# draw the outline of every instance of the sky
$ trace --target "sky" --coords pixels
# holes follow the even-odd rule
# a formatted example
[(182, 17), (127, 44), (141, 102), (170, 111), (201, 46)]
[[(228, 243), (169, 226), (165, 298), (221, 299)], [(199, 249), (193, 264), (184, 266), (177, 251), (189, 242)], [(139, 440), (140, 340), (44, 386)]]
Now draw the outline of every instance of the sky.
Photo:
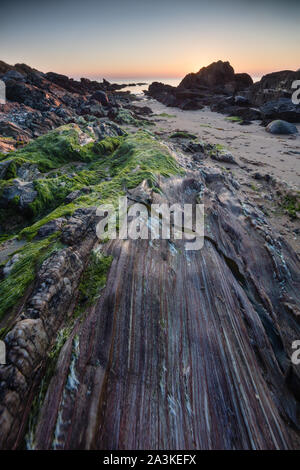
[(25, 63), (44, 72), (53, 71), (78, 78), (82, 76), (99, 78), (122, 77), (144, 78), (159, 77), (183, 77), (186, 73), (194, 72), (216, 60), (229, 60), (236, 72), (247, 72), (255, 76), (278, 70), (291, 69), (300, 69), (300, 0), (253, 0), (249, 1), (225, 0), (84, 0), (50, 0), (46, 2), (33, 0), (2, 0), (0, 6), (0, 59), (11, 64)]

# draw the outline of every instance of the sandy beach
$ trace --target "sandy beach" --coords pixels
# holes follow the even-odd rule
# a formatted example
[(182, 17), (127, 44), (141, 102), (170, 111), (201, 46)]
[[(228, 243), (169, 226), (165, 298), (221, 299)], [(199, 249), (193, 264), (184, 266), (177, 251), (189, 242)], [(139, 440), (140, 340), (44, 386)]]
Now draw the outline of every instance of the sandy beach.
[[(241, 166), (246, 166), (251, 171), (259, 171), (265, 174), (267, 173), (295, 187), (300, 188), (300, 124), (296, 125), (299, 132), (299, 136), (277, 136), (267, 133), (264, 127), (260, 126), (260, 120), (249, 125), (240, 125), (227, 119), (225, 115), (210, 111), (207, 107), (202, 110), (186, 111), (176, 108), (168, 107), (153, 99), (147, 99), (134, 104), (148, 105), (156, 116), (151, 118), (157, 122), (157, 127), (166, 132), (171, 132), (176, 129), (188, 131), (196, 135), (201, 139), (209, 143), (222, 145), (230, 151)], [(171, 117), (160, 117), (161, 114), (167, 114)]]

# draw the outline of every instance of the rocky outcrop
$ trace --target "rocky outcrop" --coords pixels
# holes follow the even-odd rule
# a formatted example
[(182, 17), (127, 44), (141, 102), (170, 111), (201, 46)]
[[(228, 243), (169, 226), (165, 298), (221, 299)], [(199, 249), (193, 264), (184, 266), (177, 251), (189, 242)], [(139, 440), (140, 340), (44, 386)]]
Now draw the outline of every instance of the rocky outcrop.
[(201, 109), (205, 106), (210, 106), (211, 110), (231, 116), (237, 116), (243, 119), (246, 123), (253, 120), (262, 120), (265, 126), (274, 119), (282, 119), (291, 122), (300, 122), (300, 105), (293, 104), (291, 98), (293, 92), (292, 83), (300, 78), (300, 72), (287, 71), (277, 72), (266, 75), (258, 82), (254, 84), (250, 75), (241, 73), (236, 74), (229, 62), (218, 61), (200, 69), (199, 72), (187, 74), (176, 88), (162, 83), (155, 82), (150, 85), (147, 94), (168, 106), (178, 107), (185, 110)]
[(292, 88), (292, 83), (297, 80), (300, 80), (300, 71), (291, 71), (287, 70), (285, 71), (281, 71), (268, 74), (262, 77), (262, 79), (251, 87), (249, 91), (249, 96), (252, 103), (257, 106), (261, 106), (270, 101), (277, 101), (283, 98), (290, 98), (294, 90)]
[(156, 82), (152, 83), (149, 87), (148, 94), (168, 106), (173, 106), (178, 107), (184, 110), (191, 110), (200, 109), (205, 105), (210, 105), (219, 100), (223, 95), (228, 96), (249, 88), (253, 82), (251, 77), (247, 74), (235, 74), (233, 69), (229, 62), (218, 61), (200, 69), (199, 72), (186, 75), (177, 87), (173, 87)]
[(239, 91), (249, 88), (253, 83), (252, 78), (247, 74), (235, 74), (233, 67), (227, 62), (218, 61), (213, 63), (206, 67), (201, 68), (199, 72), (186, 75), (180, 83), (178, 88), (191, 89), (209, 89), (216, 93), (222, 94), (226, 92), (229, 94), (233, 94)]
[[(94, 118), (113, 118), (117, 115), (119, 107), (131, 109), (130, 93), (122, 93), (117, 91), (127, 86), (111, 84), (107, 81), (99, 82), (83, 78), (78, 81), (63, 75), (51, 72), (44, 74), (24, 64), (17, 64), (13, 67), (1, 61), (0, 74), (0, 80), (5, 81), (7, 104), (0, 104), (0, 150), (5, 152), (25, 144), (31, 139), (39, 136), (61, 125), (72, 122), (77, 123), (81, 120), (88, 122)], [(131, 112), (135, 115), (133, 107)]]

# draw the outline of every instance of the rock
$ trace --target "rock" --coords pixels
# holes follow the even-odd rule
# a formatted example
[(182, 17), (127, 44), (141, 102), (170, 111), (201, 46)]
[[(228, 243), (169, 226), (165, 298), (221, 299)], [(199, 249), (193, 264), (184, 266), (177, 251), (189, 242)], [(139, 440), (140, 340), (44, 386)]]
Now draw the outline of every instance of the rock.
[(109, 101), (107, 94), (103, 91), (97, 90), (91, 97), (91, 99), (95, 100), (99, 102), (104, 106), (108, 106), (110, 104)]
[(63, 227), (62, 238), (63, 242), (68, 245), (72, 245), (85, 238), (87, 232), (91, 230), (95, 233), (96, 221), (97, 220), (95, 207), (90, 207), (83, 209), (78, 209), (74, 212), (73, 216), (69, 219), (67, 224)]
[(31, 140), (32, 136), (29, 132), (23, 129), (18, 125), (10, 121), (6, 120), (0, 120), (0, 135), (6, 137), (11, 137), (17, 141), (21, 141), (25, 143), (29, 142)]
[(217, 161), (220, 162), (235, 164), (237, 164), (233, 156), (228, 150), (223, 149), (212, 153), (211, 156), (212, 159)]
[(250, 104), (248, 99), (246, 97), (239, 95), (235, 96), (234, 99), (235, 104), (236, 104), (240, 106), (246, 106)]
[(280, 119), (295, 123), (300, 122), (300, 105), (293, 104), (290, 98), (281, 98), (276, 101), (270, 101), (263, 105), (260, 109), (261, 110), (262, 118), (265, 122), (276, 119)]
[(201, 88), (205, 87), (219, 92), (224, 93), (224, 86), (227, 93), (231, 91), (235, 92), (249, 87), (253, 82), (251, 78), (248, 74), (235, 74), (233, 68), (229, 62), (218, 61), (213, 63), (206, 67), (201, 68), (197, 73), (188, 74), (179, 84), (178, 88)]
[(40, 177), (41, 175), (40, 171), (39, 171), (37, 166), (35, 164), (31, 164), (29, 162), (22, 164), (17, 170), (17, 177), (25, 181), (32, 181)]
[(5, 187), (3, 190), (0, 201), (0, 207), (5, 208), (12, 201), (21, 209), (27, 209), (30, 203), (34, 201), (37, 195), (37, 191), (34, 188), (34, 182), (24, 182), (18, 179), (14, 179), (11, 185)]
[(257, 120), (261, 120), (262, 116), (261, 112), (260, 110), (255, 108), (242, 106), (242, 107), (236, 106), (238, 107), (233, 107), (230, 111), (230, 116), (236, 116), (240, 117), (245, 120), (250, 121)]
[(81, 190), (75, 190), (77, 191), (73, 191), (70, 193), (68, 195), (65, 199), (65, 203), (68, 204), (72, 202), (80, 196), (81, 192)]
[(23, 74), (15, 70), (11, 70), (1, 76), (1, 80), (5, 82), (12, 79), (13, 80), (21, 81), (25, 82), (26, 80), (26, 79)]
[(7, 172), (10, 167), (10, 166), (13, 162), (13, 160), (6, 160), (8, 161), (0, 162), (0, 179), (6, 179)]
[(20, 260), (20, 255), (18, 254), (16, 254), (12, 256), (12, 258), (8, 261), (3, 269), (3, 273), (6, 278), (10, 273), (15, 263)]
[(203, 153), (205, 150), (205, 144), (201, 142), (195, 142), (192, 140), (186, 144), (182, 144), (182, 146), (183, 150), (188, 152), (195, 153)]
[(45, 90), (29, 84), (23, 82), (12, 80), (8, 80), (6, 83), (6, 98), (11, 101), (22, 103), (32, 108), (42, 111), (46, 111), (50, 110), (51, 106), (55, 106), (56, 102), (54, 97), (49, 96)]
[(61, 230), (62, 226), (66, 223), (66, 219), (64, 218), (57, 218), (45, 224), (39, 229), (36, 237), (37, 239), (41, 239), (47, 237), (52, 234)]
[[(207, 105), (211, 105), (217, 101), (228, 96), (249, 88), (253, 82), (251, 78), (248, 74), (235, 74), (233, 69), (229, 62), (218, 61), (211, 64), (208, 67), (204, 67), (196, 73), (191, 73), (185, 76), (177, 88), (157, 82), (153, 82), (149, 87), (148, 94), (168, 106), (175, 106), (185, 110), (192, 110), (201, 109)], [(235, 104), (233, 96), (231, 102), (226, 105)], [(245, 99), (241, 98), (242, 104), (246, 106)]]
[(282, 98), (291, 98), (291, 96), (294, 91), (292, 88), (292, 83), (297, 80), (300, 80), (300, 71), (295, 72), (293, 71), (286, 70), (268, 74), (262, 77), (260, 81), (254, 84), (249, 90), (249, 98), (252, 103), (256, 106), (260, 106), (270, 101), (277, 101)]
[(235, 83), (235, 90), (236, 92), (241, 91), (248, 89), (253, 85), (253, 81), (250, 75), (246, 73), (236, 73), (234, 77)]
[(121, 136), (125, 134), (125, 131), (115, 123), (111, 121), (107, 121), (103, 122), (95, 122), (93, 125), (93, 131), (98, 141), (106, 138), (107, 137), (112, 137)]
[(137, 115), (148, 116), (152, 115), (153, 113), (151, 108), (147, 106), (137, 106), (131, 105), (131, 107), (130, 107)]
[(266, 127), (266, 131), (272, 134), (286, 134), (284, 135), (294, 134), (298, 133), (296, 126), (288, 122), (281, 120), (276, 120), (272, 122)]

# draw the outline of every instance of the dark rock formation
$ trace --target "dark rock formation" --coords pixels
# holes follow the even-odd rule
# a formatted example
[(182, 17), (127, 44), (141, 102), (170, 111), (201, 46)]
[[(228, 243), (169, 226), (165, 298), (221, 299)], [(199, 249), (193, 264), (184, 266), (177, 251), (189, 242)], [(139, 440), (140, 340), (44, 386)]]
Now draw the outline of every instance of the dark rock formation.
[(292, 83), (296, 80), (300, 80), (300, 72), (285, 71), (272, 73), (264, 76), (260, 81), (254, 84), (251, 77), (247, 74), (235, 74), (229, 62), (217, 61), (207, 67), (203, 67), (199, 72), (186, 75), (177, 88), (161, 83), (155, 82), (150, 85), (147, 94), (168, 106), (178, 107), (184, 110), (200, 109), (204, 106), (210, 106), (211, 110), (231, 116), (240, 116), (244, 121), (262, 120), (266, 126), (272, 119), (282, 119), (291, 122), (300, 122), (300, 105), (292, 104), (291, 97), (293, 92)]
[(300, 122), (300, 105), (293, 104), (290, 98), (280, 98), (276, 101), (270, 101), (261, 106), (260, 111), (261, 109), (262, 118), (267, 124), (270, 120), (279, 119), (285, 120), (292, 123), (296, 123)]
[(253, 83), (252, 78), (247, 74), (235, 74), (232, 66), (227, 62), (218, 61), (213, 63), (206, 67), (201, 68), (197, 73), (188, 74), (181, 82), (177, 88), (194, 89), (204, 89), (206, 88), (220, 94), (224, 93), (224, 91), (230, 94), (249, 88)]
[(257, 106), (260, 106), (270, 101), (276, 101), (282, 98), (290, 98), (294, 90), (292, 88), (292, 83), (297, 80), (300, 80), (300, 71), (281, 71), (277, 72), (271, 73), (262, 77), (262, 79), (251, 87), (249, 91), (249, 97), (252, 103)]
[(156, 82), (152, 83), (149, 87), (148, 94), (168, 106), (173, 106), (178, 107), (184, 110), (192, 110), (201, 109), (205, 105), (209, 105), (216, 102), (222, 96), (226, 96), (234, 94), (251, 86), (253, 82), (251, 77), (247, 74), (235, 74), (233, 69), (229, 62), (218, 61), (200, 69), (199, 72), (186, 75), (177, 87), (173, 87)]

